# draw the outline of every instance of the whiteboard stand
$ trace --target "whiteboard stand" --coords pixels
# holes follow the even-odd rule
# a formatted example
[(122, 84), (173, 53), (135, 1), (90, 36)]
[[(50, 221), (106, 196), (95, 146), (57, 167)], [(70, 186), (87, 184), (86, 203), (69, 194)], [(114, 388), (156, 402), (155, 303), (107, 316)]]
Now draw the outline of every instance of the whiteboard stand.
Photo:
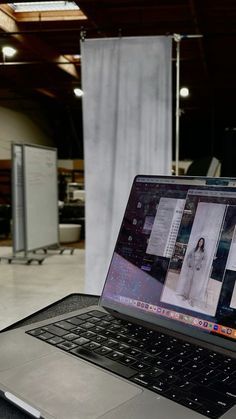
[(33, 262), (42, 264), (46, 256), (46, 252), (42, 255), (36, 255), (35, 250), (59, 245), (58, 216), (58, 195), (57, 172), (57, 151), (53, 148), (32, 145), (22, 144), (12, 144), (12, 208), (13, 230), (13, 254), (1, 257), (0, 260), (6, 259), (10, 264), (14, 261), (29, 264)]
[[(42, 264), (45, 258), (49, 256), (48, 250), (58, 250), (60, 255), (67, 251), (73, 254), (74, 248), (60, 247), (59, 243), (58, 212), (58, 191), (57, 168), (57, 151), (53, 148), (32, 145), (22, 144), (12, 144), (12, 208), (13, 230), (13, 254), (1, 257), (0, 260), (7, 260), (9, 264), (16, 262), (30, 264), (34, 262)], [(41, 254), (36, 253), (41, 250)]]
[(24, 263), (28, 265), (32, 263), (32, 262), (36, 262), (40, 265), (42, 264), (45, 258), (45, 256), (43, 257), (39, 255), (31, 254), (27, 252), (27, 254), (26, 254), (23, 252), (17, 252), (17, 254), (2, 256), (1, 255), (0, 261), (3, 260), (7, 260), (10, 265), (13, 262), (17, 262)]
[(50, 246), (35, 250), (34, 253), (37, 253), (39, 251), (43, 251), (45, 255), (49, 251), (59, 251), (59, 254), (63, 254), (63, 253), (68, 251), (72, 256), (73, 254), (75, 249), (71, 247), (63, 247), (59, 245), (52, 245)]

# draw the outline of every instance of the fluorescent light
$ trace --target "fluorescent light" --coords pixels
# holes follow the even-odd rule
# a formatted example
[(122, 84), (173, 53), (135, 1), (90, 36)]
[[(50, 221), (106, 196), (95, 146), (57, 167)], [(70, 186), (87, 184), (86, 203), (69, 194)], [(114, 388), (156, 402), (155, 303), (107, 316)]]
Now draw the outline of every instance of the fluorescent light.
[(74, 90), (73, 90), (76, 97), (82, 97), (84, 93), (83, 92), (80, 88), (74, 88)]
[(180, 96), (184, 98), (188, 97), (189, 95), (189, 89), (186, 87), (182, 87), (180, 90)]
[(15, 49), (12, 47), (8, 46), (4, 46), (2, 49), (2, 52), (5, 57), (9, 57), (9, 58), (13, 57), (16, 53), (17, 52), (16, 49)]
[(61, 11), (70, 10), (79, 10), (79, 8), (77, 4), (73, 1), (67, 0), (63, 0), (65, 1), (40, 1), (26, 2), (10, 3), (9, 6), (13, 8), (15, 12), (25, 12), (44, 11), (58, 11), (63, 10)]

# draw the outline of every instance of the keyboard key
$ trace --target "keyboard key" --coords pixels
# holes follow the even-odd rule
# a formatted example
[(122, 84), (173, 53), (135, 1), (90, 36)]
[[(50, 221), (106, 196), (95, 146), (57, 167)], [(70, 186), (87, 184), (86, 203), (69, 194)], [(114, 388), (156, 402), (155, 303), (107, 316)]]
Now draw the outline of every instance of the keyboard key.
[(90, 329), (94, 328), (94, 324), (90, 322), (83, 322), (85, 323), (81, 324), (81, 327), (85, 329)]
[(104, 316), (104, 319), (109, 321), (113, 323), (121, 324), (121, 320), (119, 319), (114, 318), (112, 315), (108, 315), (108, 314)]
[(175, 381), (175, 385), (178, 384), (178, 388), (182, 390), (188, 391), (192, 389), (194, 386), (194, 384), (187, 380), (183, 381), (179, 381), (177, 384)]
[(81, 314), (77, 316), (75, 316), (79, 319), (86, 320), (90, 319), (91, 315), (90, 317), (90, 314), (83, 313), (85, 314)]
[(38, 337), (42, 340), (46, 340), (45, 341), (53, 337), (53, 334), (47, 332), (42, 334), (41, 333)]
[(115, 341), (117, 340), (109, 339), (107, 338), (106, 346), (110, 347), (111, 348), (118, 348), (120, 344), (120, 342)]
[(51, 324), (52, 325), (45, 326), (42, 328), (46, 331), (53, 334), (54, 335), (59, 336), (63, 336), (67, 334), (68, 332), (67, 330), (60, 328)]
[(173, 362), (168, 364), (165, 367), (168, 371), (174, 374), (176, 374), (182, 369), (182, 365), (180, 364), (174, 364)]
[[(88, 312), (91, 313), (89, 314), (95, 317), (101, 318), (107, 316), (107, 313), (102, 312), (97, 310), (93, 310), (93, 311)], [(113, 318), (112, 315), (111, 318)]]
[(125, 344), (123, 344), (119, 342), (118, 345), (117, 349), (122, 352), (126, 352), (125, 351), (130, 349), (130, 346), (129, 346)]
[(192, 361), (195, 362), (199, 363), (204, 361), (205, 359), (206, 361), (206, 356), (203, 354), (199, 353), (197, 354), (193, 354), (193, 356), (191, 358)]
[(112, 359), (117, 360), (119, 360), (125, 357), (124, 356), (122, 353), (114, 351), (110, 351), (112, 352), (107, 353), (107, 356)]
[(143, 374), (145, 373), (140, 373), (133, 377), (131, 381), (132, 381), (143, 386), (147, 387), (152, 385), (153, 381), (153, 379), (148, 375)]
[(91, 350), (96, 349), (98, 349), (101, 345), (95, 342), (92, 341), (90, 342), (86, 344), (85, 343), (85, 347)]
[(48, 340), (47, 342), (53, 345), (55, 345), (59, 343), (63, 342), (63, 339), (57, 336), (54, 336), (54, 337)]
[(223, 366), (222, 370), (223, 372), (229, 374), (227, 373), (232, 373), (236, 372), (236, 369), (234, 365), (232, 365), (228, 364), (228, 365)]
[(77, 327), (73, 329), (73, 333), (75, 333), (79, 335), (83, 333), (84, 333), (84, 328), (83, 330), (80, 326), (78, 327)]
[(149, 372), (150, 376), (155, 377), (157, 377), (163, 374), (164, 372), (162, 369), (154, 367), (155, 368), (151, 368)]
[(186, 368), (184, 368), (178, 371), (178, 375), (181, 379), (182, 378), (188, 379), (192, 381), (196, 377), (200, 376), (199, 375), (198, 371), (194, 370), (193, 371)]
[(184, 365), (190, 370), (199, 372), (200, 370), (202, 374), (203, 365), (201, 364), (199, 365), (198, 363), (194, 362), (188, 362), (188, 363)]
[(81, 337), (79, 338), (75, 340), (74, 339), (74, 343), (76, 343), (76, 345), (82, 345), (86, 344), (90, 342), (89, 339), (83, 338), (85, 337)]
[(140, 352), (140, 355), (139, 353), (138, 358), (139, 362), (145, 363), (151, 366), (155, 363), (155, 359), (152, 357), (148, 355), (145, 355)]
[(58, 344), (57, 343), (57, 347), (58, 347), (65, 350), (69, 350), (75, 348), (76, 348), (77, 344), (76, 346), (74, 343), (66, 341), (63, 342)]
[(78, 347), (80, 348), (73, 349), (69, 352), (91, 362), (121, 376), (128, 379), (135, 375), (136, 371), (126, 365), (124, 365), (106, 357), (104, 357), (98, 354), (99, 353), (94, 353), (82, 347)]
[(151, 347), (153, 348), (147, 348), (147, 353), (148, 353), (152, 356), (158, 355), (158, 354), (162, 353), (162, 350), (160, 348), (156, 347)]
[[(133, 339), (127, 338), (125, 336), (124, 343), (125, 341), (128, 345), (133, 346), (139, 345), (138, 341)], [(123, 335), (119, 336), (119, 339), (122, 341), (122, 336)], [(118, 337), (116, 337), (117, 338), (118, 340)]]
[[(226, 384), (233, 383), (234, 381), (233, 377), (232, 375), (224, 374), (222, 372), (222, 375), (220, 375), (220, 379), (218, 375), (217, 377), (217, 381), (219, 381), (219, 379), (222, 383)], [(235, 387), (236, 385), (236, 376), (235, 378)]]
[(101, 348), (95, 350), (96, 353), (103, 355), (107, 355), (107, 354), (112, 352), (112, 349), (109, 348), (105, 346), (104, 346), (100, 347)]
[(132, 358), (124, 356), (123, 358), (118, 361), (120, 362), (127, 365), (132, 365), (137, 361), (133, 358)]
[(194, 377), (190, 378), (191, 380), (192, 381), (198, 384), (203, 385), (207, 385), (212, 381), (212, 377), (208, 377), (203, 375), (204, 374), (198, 374)]
[(102, 334), (102, 331), (103, 333), (105, 329), (101, 327), (96, 325), (93, 329), (94, 334), (95, 333)]
[(103, 333), (101, 334), (107, 337), (108, 338), (112, 338), (116, 339), (117, 332), (116, 331), (104, 329)]
[(100, 323), (100, 318), (94, 317), (93, 317), (89, 318), (89, 320), (90, 322), (95, 324)]
[(182, 399), (182, 401), (185, 397), (185, 393), (177, 389), (172, 389), (165, 391), (165, 396), (175, 401), (178, 401)]
[(125, 353), (128, 355), (136, 357), (137, 356), (141, 354), (141, 352), (136, 349), (134, 349), (130, 347), (129, 347), (130, 349), (125, 350)]
[(86, 331), (88, 332), (83, 332), (81, 335), (81, 336), (86, 338), (89, 339), (94, 340), (92, 339), (96, 338), (96, 334), (95, 333), (91, 331)]
[(71, 317), (73, 318), (67, 319), (67, 323), (68, 322), (74, 325), (79, 325), (85, 322), (83, 321), (85, 320), (79, 319), (76, 317)]
[(104, 320), (103, 320), (99, 322), (99, 324), (101, 327), (108, 328), (110, 324), (108, 321)]
[(62, 328), (66, 330), (70, 330), (74, 328), (74, 325), (66, 321), (61, 321), (56, 323), (55, 322), (55, 326)]
[(217, 375), (217, 371), (215, 369), (207, 367), (201, 369), (201, 374), (209, 378), (218, 376)]
[(170, 389), (170, 385), (168, 383), (158, 382), (153, 382), (149, 387), (149, 389), (155, 392), (160, 393), (164, 393), (168, 390)]
[(109, 330), (110, 330), (122, 333), (123, 329), (120, 325), (116, 324), (109, 323)]
[(200, 407), (201, 409), (201, 404), (198, 403), (188, 398), (184, 399), (181, 398), (179, 399), (181, 404), (185, 406), (198, 411), (199, 409)]
[(107, 341), (107, 338), (101, 335), (95, 335), (93, 338), (94, 341), (98, 342), (98, 343)]
[(36, 337), (43, 333), (45, 333), (45, 330), (44, 330), (40, 328), (36, 328), (38, 329), (31, 330), (27, 332), (29, 334)]
[(71, 341), (79, 337), (78, 336), (78, 335), (74, 333), (71, 333), (64, 335), (64, 339)]
[(157, 367), (164, 370), (167, 369), (168, 366), (171, 366), (170, 363), (169, 363), (166, 361), (160, 359), (156, 359), (154, 363), (153, 362), (153, 367)]
[(140, 371), (142, 370), (143, 371), (150, 369), (150, 366), (147, 364), (139, 362), (136, 361), (134, 365), (133, 363), (133, 368), (134, 368)]

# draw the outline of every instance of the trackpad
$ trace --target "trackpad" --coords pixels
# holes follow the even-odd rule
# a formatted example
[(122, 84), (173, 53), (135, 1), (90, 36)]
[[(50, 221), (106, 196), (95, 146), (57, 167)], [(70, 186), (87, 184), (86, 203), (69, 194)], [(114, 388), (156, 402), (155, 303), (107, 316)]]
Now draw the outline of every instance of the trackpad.
[(85, 362), (63, 354), (58, 353), (54, 353), (7, 371), (0, 373), (0, 381), (14, 394), (30, 404), (41, 412), (46, 412), (57, 418), (94, 419), (99, 417), (112, 409), (129, 400), (142, 392), (142, 390), (93, 366)]

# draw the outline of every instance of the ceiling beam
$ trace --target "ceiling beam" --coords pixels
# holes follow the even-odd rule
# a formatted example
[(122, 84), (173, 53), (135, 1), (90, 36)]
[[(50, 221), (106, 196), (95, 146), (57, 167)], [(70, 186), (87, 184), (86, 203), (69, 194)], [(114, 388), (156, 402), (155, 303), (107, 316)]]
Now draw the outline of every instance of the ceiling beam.
[[(9, 34), (12, 34), (13, 39), (17, 40), (24, 48), (32, 53), (37, 57), (44, 60), (53, 62), (63, 71), (71, 75), (73, 78), (78, 79), (79, 77), (77, 71), (76, 66), (65, 57), (61, 55), (55, 53), (52, 48), (43, 42), (37, 37), (31, 34), (21, 34), (20, 29), (16, 22), (14, 18), (9, 15), (8, 11), (6, 11), (4, 6), (0, 6), (0, 30)], [(40, 36), (40, 31), (38, 33)], [(67, 62), (67, 65), (64, 63)]]
[(87, 18), (81, 10), (76, 11), (72, 10), (74, 11), (60, 11), (54, 12), (56, 11), (40, 12), (19, 12), (14, 14), (14, 16), (17, 20), (19, 22), (39, 22), (58, 21), (62, 22), (63, 21), (82, 21), (87, 20)]

